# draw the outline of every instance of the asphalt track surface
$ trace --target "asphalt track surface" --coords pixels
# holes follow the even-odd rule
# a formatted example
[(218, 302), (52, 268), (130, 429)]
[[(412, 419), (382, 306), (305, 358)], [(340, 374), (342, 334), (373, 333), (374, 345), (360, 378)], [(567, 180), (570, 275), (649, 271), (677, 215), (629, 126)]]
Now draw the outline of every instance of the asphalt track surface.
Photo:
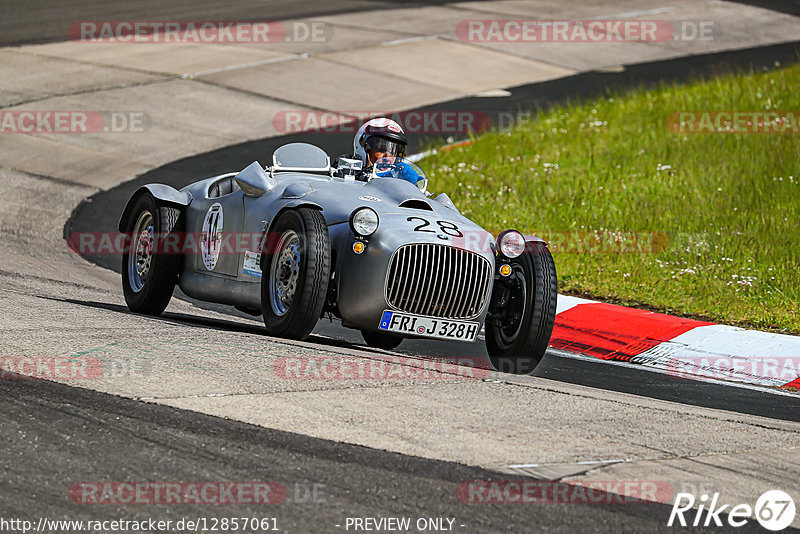
[[(511, 88), (511, 96), (502, 98), (465, 98), (428, 107), (420, 110), (463, 110), (485, 112), (494, 119), (520, 110), (545, 109), (571, 99), (581, 99), (637, 85), (648, 85), (664, 81), (681, 81), (697, 76), (705, 76), (749, 68), (765, 69), (799, 60), (800, 41), (739, 51), (701, 55), (631, 66), (621, 73), (591, 72), (553, 81)], [(800, 421), (800, 398), (715, 383), (679, 379), (650, 371), (585, 359), (566, 358), (550, 351), (536, 370), (535, 375), (555, 380), (670, 401), (791, 421)], [(178, 188), (205, 177), (242, 169), (254, 160), (268, 162), (273, 151), (284, 143), (302, 141), (317, 144), (334, 156), (351, 148), (352, 134), (313, 132), (257, 140), (184, 159), (154, 170), (110, 190), (98, 193), (77, 207), (63, 233), (115, 231), (118, 218), (126, 201), (139, 186), (146, 183), (165, 183)], [(404, 340), (396, 352), (415, 356), (444, 357), (456, 354), (468, 357), (486, 357), (483, 341), (470, 344), (455, 344), (418, 340)], [(363, 341), (357, 331), (343, 328), (338, 323), (321, 320), (314, 332), (317, 342), (362, 345)], [(119, 256), (101, 255), (86, 258), (102, 266), (119, 271)], [(411, 139), (410, 152), (443, 143), (442, 138)], [(184, 296), (177, 290), (176, 295), (202, 307), (235, 315), (242, 315), (229, 307), (203, 303)]]
[[(276, 518), (281, 533), (345, 532), (346, 517), (454, 518), (453, 532), (675, 532), (666, 525), (672, 506), (662, 504), (621, 502), (616, 494), (602, 494), (603, 504), (558, 503), (514, 504), (463, 503), (456, 491), (462, 481), (528, 480), (453, 463), (424, 459), (288, 433), (38, 380), (1, 380), (0, 385), (0, 417), (5, 423), (0, 438), (4, 461), (0, 490), (4, 496), (3, 515), (37, 522), (38, 518), (86, 520), (172, 520), (220, 517)], [(286, 489), (286, 500), (276, 504), (185, 505), (163, 505), (76, 504), (69, 499), (69, 488), (80, 481), (238, 481), (279, 483)], [(752, 520), (743, 528), (692, 529), (692, 532), (764, 532)], [(318, 490), (314, 499), (308, 492), (315, 486)]]
[[(158, 0), (139, 0), (135, 2), (121, 2), (92, 0), (60, 0), (56, 2), (49, 0), (1, 0), (0, 5), (0, 46), (11, 46), (69, 40), (67, 27), (71, 22), (89, 20), (225, 20), (248, 21), (279, 20), (316, 17), (350, 12), (386, 9), (401, 6), (408, 7), (449, 4), (456, 0), (419, 0), (407, 2), (388, 0), (328, 0), (323, 2), (288, 0), (243, 0), (232, 2), (225, 0), (173, 0), (169, 2)], [(800, 15), (800, 3), (792, 0), (733, 0), (739, 3), (768, 9), (794, 15)]]
[(456, 0), (419, 0), (407, 2), (399, 2), (391, 0), (329, 0), (323, 1), (271, 0), (204, 0), (200, 1), (188, 0), (139, 0), (132, 2), (100, 0), (62, 0), (55, 2), (48, 0), (1, 0), (0, 7), (3, 15), (0, 19), (0, 46), (16, 46), (69, 40), (68, 28), (70, 23), (80, 21), (136, 20), (141, 21), (196, 21), (200, 20), (233, 21), (269, 21), (316, 17), (353, 12), (371, 11), (399, 7), (416, 7), (448, 4)]

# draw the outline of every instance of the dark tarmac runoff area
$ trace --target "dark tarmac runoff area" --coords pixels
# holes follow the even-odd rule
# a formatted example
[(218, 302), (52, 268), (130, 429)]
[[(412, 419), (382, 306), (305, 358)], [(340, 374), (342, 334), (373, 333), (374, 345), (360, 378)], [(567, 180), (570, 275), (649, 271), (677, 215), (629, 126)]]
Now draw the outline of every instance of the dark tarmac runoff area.
[[(4, 422), (0, 440), (3, 452), (2, 473), (3, 515), (37, 522), (40, 518), (102, 521), (115, 519), (173, 521), (231, 517), (266, 519), (281, 532), (354, 532), (354, 524), (345, 529), (348, 518), (409, 518), (414, 526), (418, 520), (437, 519), (453, 532), (675, 532), (666, 525), (672, 508), (666, 504), (625, 501), (631, 499), (606, 492), (592, 494), (592, 503), (570, 483), (563, 483), (559, 495), (571, 496), (572, 502), (537, 503), (519, 502), (498, 503), (488, 484), (471, 493), (463, 486), (470, 481), (495, 482), (501, 487), (532, 481), (448, 462), (434, 461), (277, 431), (38, 380), (1, 380), (0, 385), (0, 416)], [(111, 481), (153, 481), (266, 483), (270, 489), (259, 504), (196, 505), (188, 492), (180, 494), (187, 504), (118, 504), (127, 494), (102, 489)], [(244, 503), (262, 494), (246, 492), (231, 494)], [(715, 527), (708, 532), (754, 532), (760, 530)], [(94, 492), (75, 491), (80, 484), (94, 488)], [(93, 498), (99, 495), (105, 504), (94, 504)], [(157, 500), (158, 491), (148, 495)]]

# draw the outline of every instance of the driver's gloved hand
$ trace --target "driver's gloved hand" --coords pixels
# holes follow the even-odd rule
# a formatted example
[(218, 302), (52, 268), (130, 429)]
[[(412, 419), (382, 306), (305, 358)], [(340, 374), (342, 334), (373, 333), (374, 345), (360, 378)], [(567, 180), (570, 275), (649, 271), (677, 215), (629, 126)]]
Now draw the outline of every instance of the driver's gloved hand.
[(411, 183), (415, 184), (422, 178), (412, 167), (402, 162), (398, 165), (400, 166), (398, 178), (402, 179)]

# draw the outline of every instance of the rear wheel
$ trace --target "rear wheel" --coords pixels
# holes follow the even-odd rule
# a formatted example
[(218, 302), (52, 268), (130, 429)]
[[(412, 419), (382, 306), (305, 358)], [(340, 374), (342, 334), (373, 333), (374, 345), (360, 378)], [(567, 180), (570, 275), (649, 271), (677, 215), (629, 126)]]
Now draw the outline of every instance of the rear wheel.
[(509, 262), (512, 269), (511, 275), (496, 280), (492, 296), (492, 303), (485, 330), (486, 346), (492, 365), (499, 371), (520, 374), (529, 374), (535, 369), (547, 349), (555, 319), (557, 293), (557, 274), (551, 254), (544, 243), (536, 243), (520, 256)]
[(127, 305), (131, 311), (151, 315), (160, 315), (169, 303), (179, 276), (182, 256), (175, 250), (169, 251), (165, 245), (182, 230), (183, 219), (181, 210), (170, 206), (160, 206), (155, 198), (149, 193), (144, 193), (136, 199), (127, 220), (123, 222), (122, 229), (130, 237), (130, 243), (123, 254), (121, 267), (123, 291)]
[(316, 209), (300, 208), (301, 209), (284, 211), (269, 232), (269, 237), (262, 252), (262, 305), (264, 321), (269, 335), (301, 340), (308, 337), (320, 316), (325, 303), (330, 275), (331, 257), (330, 240), (327, 225), (321, 213)]
[(403, 338), (398, 336), (381, 332), (371, 332), (362, 330), (361, 333), (364, 340), (368, 346), (386, 350), (391, 350), (397, 347), (402, 342)]

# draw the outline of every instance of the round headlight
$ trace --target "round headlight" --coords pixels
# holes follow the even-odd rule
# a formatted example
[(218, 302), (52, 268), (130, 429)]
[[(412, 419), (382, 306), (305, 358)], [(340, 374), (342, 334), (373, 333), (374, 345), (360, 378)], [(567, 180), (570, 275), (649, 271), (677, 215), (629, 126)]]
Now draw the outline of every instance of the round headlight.
[(508, 230), (498, 235), (498, 248), (503, 255), (510, 259), (520, 256), (525, 250), (525, 238), (521, 233), (515, 230)]
[(379, 219), (377, 213), (371, 208), (363, 207), (365, 208), (360, 208), (353, 212), (350, 221), (351, 227), (354, 232), (355, 233), (362, 236), (368, 236), (372, 234), (377, 230), (379, 223)]

